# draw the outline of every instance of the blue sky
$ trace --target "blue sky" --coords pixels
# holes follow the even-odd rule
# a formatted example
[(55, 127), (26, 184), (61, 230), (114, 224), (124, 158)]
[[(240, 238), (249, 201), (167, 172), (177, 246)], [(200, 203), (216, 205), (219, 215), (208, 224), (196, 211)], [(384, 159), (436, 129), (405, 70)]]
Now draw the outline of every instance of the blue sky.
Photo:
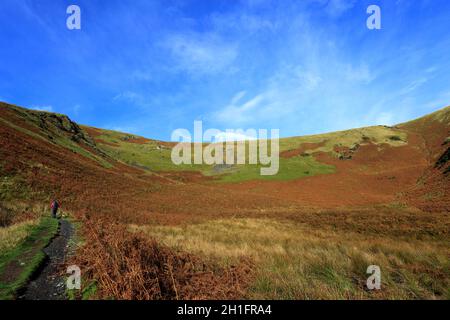
[[(67, 114), (77, 122), (94, 126), (131, 132), (152, 138), (168, 140), (173, 130), (179, 128), (193, 129), (193, 120), (203, 120), (205, 128), (231, 129), (252, 128), (280, 129), (280, 136), (303, 135), (377, 124), (394, 124), (426, 114), (450, 104), (450, 2), (446, 0), (390, 0), (386, 1), (320, 0), (232, 0), (160, 1), (138, 0), (120, 1), (78, 0), (66, 1), (44, 0), (1, 0), (0, 8), (0, 100), (24, 106)], [(66, 27), (66, 9), (72, 3), (81, 7), (81, 30), (70, 31)], [(382, 17), (382, 30), (366, 29), (367, 7), (371, 4), (380, 5)]]

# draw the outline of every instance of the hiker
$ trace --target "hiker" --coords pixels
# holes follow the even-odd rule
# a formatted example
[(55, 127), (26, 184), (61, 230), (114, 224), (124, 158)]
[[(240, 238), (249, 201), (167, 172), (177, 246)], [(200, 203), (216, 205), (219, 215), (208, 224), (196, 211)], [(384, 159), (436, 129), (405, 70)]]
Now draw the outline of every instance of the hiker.
[(51, 213), (53, 218), (56, 218), (57, 216), (57, 212), (59, 208), (60, 205), (59, 204), (57, 200), (53, 200), (51, 204)]

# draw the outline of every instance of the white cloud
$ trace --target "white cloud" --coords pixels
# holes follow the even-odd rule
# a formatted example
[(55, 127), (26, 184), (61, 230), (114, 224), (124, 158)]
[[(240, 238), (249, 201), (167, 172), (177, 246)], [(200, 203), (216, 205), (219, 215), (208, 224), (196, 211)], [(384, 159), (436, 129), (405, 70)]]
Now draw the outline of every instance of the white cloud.
[(428, 79), (423, 77), (412, 81), (407, 85), (399, 91), (399, 95), (406, 95), (411, 93), (420, 87), (427, 82), (428, 82)]
[(279, 22), (277, 21), (267, 19), (260, 16), (250, 14), (241, 12), (237, 13), (232, 13), (222, 14), (216, 13), (212, 15), (210, 19), (212, 24), (216, 30), (224, 31), (229, 32), (232, 30), (240, 32), (245, 32), (246, 36), (258, 32), (272, 32), (276, 30), (279, 26)]
[(234, 96), (231, 100), (230, 104), (225, 107), (221, 110), (215, 113), (214, 118), (223, 123), (234, 124), (247, 123), (255, 114), (254, 109), (260, 106), (264, 99), (264, 95), (262, 94), (256, 96), (251, 99), (240, 105), (237, 104), (243, 97), (245, 93), (243, 90)]
[(231, 103), (233, 105), (237, 104), (246, 94), (246, 91), (241, 91), (239, 92), (232, 98)]
[(36, 13), (37, 4), (34, 3), (29, 1), (20, 1), (15, 3), (17, 4), (21, 10), (23, 10), (27, 17), (28, 17), (36, 21), (40, 27), (46, 31), (49, 35), (51, 37), (55, 40), (56, 36), (54, 28), (44, 19), (42, 15), (37, 12)]
[(217, 111), (212, 114), (212, 118), (217, 121), (226, 125), (235, 127), (241, 125), (247, 125), (251, 123), (264, 122), (281, 119), (287, 116), (292, 119), (292, 114), (299, 115), (298, 109), (307, 104), (309, 94), (316, 94), (323, 81), (322, 77), (316, 72), (300, 66), (285, 65), (278, 70), (273, 76), (266, 80), (264, 87), (259, 93), (250, 98), (243, 100), (247, 93), (246, 91), (239, 91), (232, 97), (228, 105)]
[(81, 105), (78, 104), (73, 107), (73, 112), (75, 116), (78, 116), (79, 114), (80, 108), (81, 110)]
[(345, 68), (345, 76), (348, 80), (353, 81), (366, 83), (367, 84), (373, 81), (376, 77), (375, 73), (371, 71), (367, 65), (366, 64), (360, 65), (362, 66), (355, 67), (350, 64)]
[(299, 85), (310, 91), (316, 89), (322, 81), (322, 78), (319, 76), (313, 73), (312, 73), (307, 72), (300, 75), (299, 78), (300, 79), (302, 83)]
[(338, 17), (340, 16), (347, 11), (353, 8), (355, 4), (356, 0), (329, 0), (327, 5), (325, 9), (328, 14), (333, 17)]
[(433, 73), (439, 69), (435, 66), (432, 66), (428, 68), (424, 71), (427, 73)]
[(238, 54), (238, 48), (236, 44), (230, 43), (223, 40), (215, 34), (201, 34), (192, 33), (188, 34), (177, 34), (169, 36), (162, 46), (168, 49), (175, 63), (175, 70), (180, 71), (185, 71), (194, 75), (203, 74), (213, 74), (223, 72), (235, 72), (236, 68), (232, 66)]
[(394, 119), (396, 118), (394, 114), (389, 112), (382, 112), (378, 114), (373, 121), (374, 124), (381, 125), (391, 125), (395, 124), (395, 123)]
[(242, 141), (255, 140), (258, 138), (257, 137), (237, 132), (232, 132), (222, 131), (217, 135), (215, 137), (215, 142), (219, 142), (236, 141)]
[(429, 110), (426, 112), (431, 112), (444, 107), (450, 106), (450, 91), (445, 91), (436, 95), (435, 99), (426, 102), (424, 105), (425, 110)]
[(39, 111), (53, 112), (53, 106), (49, 105), (33, 105), (29, 108), (31, 109)]
[(145, 109), (152, 106), (151, 105), (150, 103), (142, 94), (131, 91), (126, 91), (116, 95), (113, 99), (113, 101), (118, 102), (125, 102), (130, 103), (138, 107), (144, 108)]

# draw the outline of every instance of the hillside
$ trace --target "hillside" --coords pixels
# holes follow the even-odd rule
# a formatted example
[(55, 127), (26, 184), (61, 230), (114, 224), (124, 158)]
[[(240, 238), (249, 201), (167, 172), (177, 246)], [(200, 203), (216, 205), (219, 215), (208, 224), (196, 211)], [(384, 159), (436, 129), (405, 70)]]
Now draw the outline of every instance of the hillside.
[(99, 146), (109, 155), (130, 165), (155, 172), (186, 171), (196, 171), (206, 176), (213, 177), (218, 181), (231, 182), (239, 182), (253, 180), (276, 180), (281, 181), (290, 180), (335, 172), (335, 166), (318, 161), (316, 156), (322, 153), (329, 155), (332, 159), (350, 160), (361, 147), (374, 146), (380, 149), (391, 147), (399, 147), (408, 145), (408, 135), (406, 131), (396, 127), (378, 126), (310, 136), (287, 138), (280, 140), (280, 172), (275, 176), (260, 176), (259, 171), (260, 165), (236, 165), (217, 167), (202, 165), (185, 165), (177, 166), (172, 163), (170, 157), (172, 144), (170, 143), (152, 140), (130, 134), (83, 126), (84, 130), (88, 132)]
[[(281, 298), (444, 298), (450, 295), (448, 267), (449, 215), (449, 165), (450, 107), (416, 120), (392, 127), (378, 126), (310, 136), (281, 139), (280, 175), (272, 178), (259, 178), (258, 166), (235, 166), (222, 171), (208, 165), (177, 167), (170, 162), (171, 143), (148, 139), (129, 134), (78, 125), (63, 115), (37, 111), (0, 103), (0, 213), (8, 211), (8, 218), (0, 230), (0, 245), (10, 249), (19, 245), (27, 235), (28, 226), (47, 214), (49, 201), (54, 198), (61, 200), (63, 211), (79, 224), (84, 242), (71, 261), (81, 266), (89, 284), (95, 283), (95, 297), (133, 299)], [(377, 262), (384, 266), (388, 290), (377, 295), (364, 291), (365, 265)], [(3, 267), (0, 260), (0, 285)]]
[(448, 107), (416, 120), (400, 125), (400, 127), (419, 135), (422, 141), (422, 148), (427, 151), (427, 158), (429, 165), (418, 180), (416, 184), (408, 191), (406, 195), (409, 200), (409, 202), (425, 210), (432, 211), (450, 208), (450, 164), (449, 160), (450, 150), (450, 107)]
[[(2, 170), (3, 174), (2, 195), (4, 201), (19, 180), (23, 182), (22, 194), (31, 186), (25, 180), (35, 180), (42, 184), (46, 183), (45, 191), (58, 175), (61, 181), (78, 181), (74, 174), (82, 175), (91, 171), (86, 178), (99, 183), (97, 177), (106, 171), (113, 176), (127, 172), (136, 174), (131, 181), (145, 175), (145, 182), (171, 184), (177, 181), (196, 181), (202, 183), (235, 182), (222, 187), (231, 190), (245, 190), (265, 195), (276, 183), (278, 196), (283, 200), (300, 201), (308, 205), (318, 206), (354, 205), (398, 201), (404, 194), (409, 202), (414, 201), (423, 208), (440, 201), (448, 208), (448, 146), (450, 109), (448, 107), (419, 119), (392, 127), (382, 126), (363, 128), (311, 136), (280, 139), (280, 170), (277, 176), (261, 177), (259, 173), (259, 165), (237, 165), (219, 169), (205, 165), (174, 166), (170, 158), (172, 143), (153, 140), (129, 134), (78, 125), (63, 115), (24, 109), (16, 106), (1, 104), (0, 119), (2, 123)], [(76, 187), (73, 183), (69, 184), (61, 182), (54, 187), (65, 189), (63, 195), (66, 199)], [(328, 193), (319, 197), (317, 191), (327, 189)], [(20, 146), (16, 141), (25, 141)], [(350, 189), (355, 196), (348, 195)]]

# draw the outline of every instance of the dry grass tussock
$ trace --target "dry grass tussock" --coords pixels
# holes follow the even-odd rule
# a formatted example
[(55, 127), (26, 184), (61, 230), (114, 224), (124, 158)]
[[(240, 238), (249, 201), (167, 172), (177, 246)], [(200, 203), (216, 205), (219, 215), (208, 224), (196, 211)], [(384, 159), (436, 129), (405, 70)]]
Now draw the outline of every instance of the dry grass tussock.
[[(232, 264), (242, 257), (251, 257), (257, 266), (256, 277), (248, 293), (249, 298), (296, 299), (431, 299), (450, 298), (450, 250), (446, 241), (431, 241), (407, 240), (348, 232), (314, 229), (293, 223), (272, 219), (250, 219), (228, 219), (212, 221), (200, 224), (175, 227), (163, 226), (131, 226), (131, 229), (145, 232), (148, 236), (157, 238), (170, 247), (195, 253), (226, 265)], [(379, 265), (382, 271), (382, 291), (370, 292), (366, 289), (367, 269), (368, 265)]]
[(37, 225), (38, 220), (30, 220), (16, 224), (6, 227), (0, 227), (0, 255), (5, 252), (14, 248), (24, 240), (30, 233), (31, 227)]
[(119, 225), (105, 223), (101, 231), (95, 224), (100, 222), (84, 221), (85, 236), (88, 244), (83, 246), (78, 253), (78, 264), (83, 268), (86, 279), (95, 279), (99, 285), (100, 290), (97, 294), (101, 297), (109, 297), (118, 299), (235, 299), (240, 297), (246, 289), (246, 284), (249, 278), (250, 270), (249, 264), (243, 261), (227, 268), (206, 264), (191, 254), (176, 253), (172, 250), (157, 243), (153, 239), (149, 239), (138, 234), (132, 234)]

